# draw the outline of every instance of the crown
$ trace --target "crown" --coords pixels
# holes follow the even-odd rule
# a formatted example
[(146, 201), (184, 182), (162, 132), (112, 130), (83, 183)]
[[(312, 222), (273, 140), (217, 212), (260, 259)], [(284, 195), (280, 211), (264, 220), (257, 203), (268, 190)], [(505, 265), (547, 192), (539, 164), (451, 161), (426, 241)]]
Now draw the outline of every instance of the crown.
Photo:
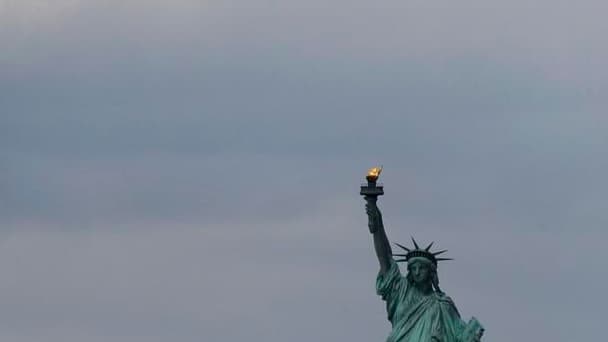
[(435, 265), (439, 262), (437, 261), (454, 260), (450, 258), (439, 258), (435, 256), (442, 254), (448, 250), (443, 250), (436, 252), (431, 252), (430, 249), (434, 242), (431, 242), (425, 249), (421, 249), (413, 237), (411, 238), (415, 248), (413, 249), (408, 248), (398, 243), (394, 243), (408, 253), (406, 254), (393, 254), (393, 256), (404, 257), (403, 259), (394, 260), (397, 262), (408, 262), (410, 259), (420, 257), (427, 259)]

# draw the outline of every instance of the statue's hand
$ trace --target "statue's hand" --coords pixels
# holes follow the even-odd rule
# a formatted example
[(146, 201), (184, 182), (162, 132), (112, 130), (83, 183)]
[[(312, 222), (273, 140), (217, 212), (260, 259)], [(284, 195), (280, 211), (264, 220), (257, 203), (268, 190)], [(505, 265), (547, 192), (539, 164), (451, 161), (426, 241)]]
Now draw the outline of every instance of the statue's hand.
[(368, 215), (371, 218), (376, 219), (381, 217), (381, 213), (379, 209), (375, 203), (371, 203), (369, 202), (365, 204), (367, 216)]
[(368, 202), (366, 205), (366, 210), (368, 217), (368, 226), (370, 230), (371, 234), (372, 233), (376, 232), (378, 228), (382, 225), (382, 216), (380, 211), (376, 204), (373, 202)]

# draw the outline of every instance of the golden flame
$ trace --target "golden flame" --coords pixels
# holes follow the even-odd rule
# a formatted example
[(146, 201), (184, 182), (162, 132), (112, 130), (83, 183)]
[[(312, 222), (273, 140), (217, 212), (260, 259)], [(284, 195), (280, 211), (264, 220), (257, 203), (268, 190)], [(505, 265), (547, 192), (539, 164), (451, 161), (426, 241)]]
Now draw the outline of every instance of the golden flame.
[(370, 168), (366, 177), (368, 180), (369, 181), (376, 181), (382, 171), (382, 167), (372, 167), (374, 168)]

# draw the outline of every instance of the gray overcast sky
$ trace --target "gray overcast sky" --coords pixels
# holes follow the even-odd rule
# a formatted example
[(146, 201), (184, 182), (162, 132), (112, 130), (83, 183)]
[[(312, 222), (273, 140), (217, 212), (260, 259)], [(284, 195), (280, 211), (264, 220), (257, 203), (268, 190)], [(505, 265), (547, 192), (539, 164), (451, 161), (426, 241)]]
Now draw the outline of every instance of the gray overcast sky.
[(381, 300), (373, 293), (377, 266), (358, 189), (368, 166), (383, 163), (386, 194), (380, 201), (390, 239), (406, 243), (411, 234), (424, 243), (432, 241), (456, 259), (440, 266), (441, 287), (455, 300), (465, 320), (474, 315), (485, 325), (487, 342), (601, 340), (605, 337), (608, 221), (608, 86), (606, 1), (481, 1), (250, 0), (246, 1), (0, 0), (0, 340), (17, 342), (178, 341), (384, 341), (390, 329)]

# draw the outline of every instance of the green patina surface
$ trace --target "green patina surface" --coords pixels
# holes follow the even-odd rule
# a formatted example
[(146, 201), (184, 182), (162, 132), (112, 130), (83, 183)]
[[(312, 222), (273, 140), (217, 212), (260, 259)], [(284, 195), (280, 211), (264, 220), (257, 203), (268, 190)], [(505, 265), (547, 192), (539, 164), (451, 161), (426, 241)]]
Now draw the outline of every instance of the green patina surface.
[[(379, 262), (380, 268), (376, 283), (376, 291), (386, 303), (388, 318), (393, 327), (386, 342), (479, 342), (484, 332), (482, 325), (474, 317), (467, 322), (463, 321), (453, 301), (440, 289), (437, 271), (438, 262), (451, 259), (437, 256), (447, 251), (431, 252), (432, 243), (422, 249), (412, 237), (414, 247), (410, 248), (397, 244), (406, 253), (402, 254), (393, 254), (384, 226), (381, 213), (377, 205), (378, 196), (384, 195), (384, 188), (376, 183), (382, 168), (371, 168), (367, 176), (368, 183), (361, 186), (361, 195), (365, 198), (369, 230), (373, 237), (374, 248)], [(407, 262), (407, 275), (403, 277), (397, 264), (399, 262)], [(394, 259), (395, 256), (402, 259)]]
[(423, 293), (400, 272), (397, 263), (393, 261), (388, 271), (378, 275), (376, 285), (377, 292), (386, 303), (388, 318), (392, 325), (392, 330), (386, 342), (479, 342), (483, 328), (474, 317), (468, 323), (462, 320), (451, 298), (440, 292)]

